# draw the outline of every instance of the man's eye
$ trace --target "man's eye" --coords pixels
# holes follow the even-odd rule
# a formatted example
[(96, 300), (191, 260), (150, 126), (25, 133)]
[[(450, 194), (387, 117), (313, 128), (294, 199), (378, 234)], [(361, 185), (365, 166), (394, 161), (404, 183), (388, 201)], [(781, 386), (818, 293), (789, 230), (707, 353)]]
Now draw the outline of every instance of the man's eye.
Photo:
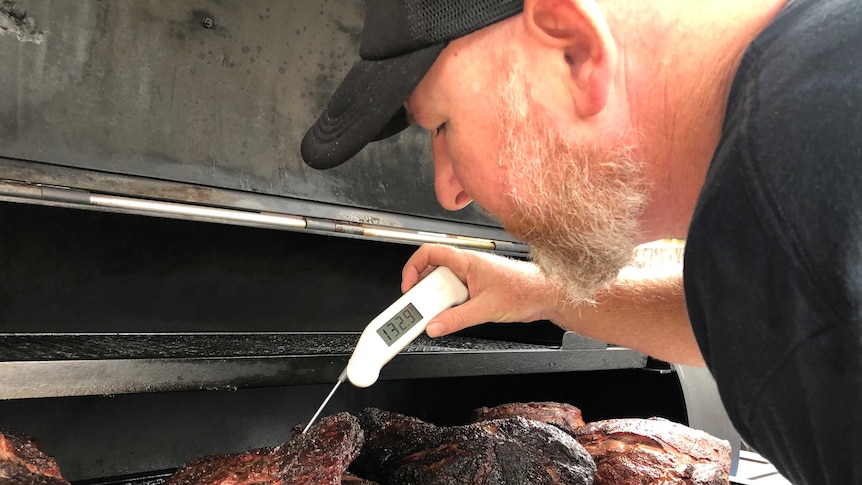
[(438, 136), (444, 132), (445, 132), (446, 127), (446, 123), (444, 122), (436, 128), (435, 132), (435, 136)]

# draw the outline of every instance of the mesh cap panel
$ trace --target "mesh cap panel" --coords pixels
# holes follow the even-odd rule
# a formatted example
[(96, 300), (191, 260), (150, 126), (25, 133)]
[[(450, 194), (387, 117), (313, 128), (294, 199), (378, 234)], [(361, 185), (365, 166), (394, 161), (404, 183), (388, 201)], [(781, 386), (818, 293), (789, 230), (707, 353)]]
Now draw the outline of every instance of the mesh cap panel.
[(458, 38), (510, 16), (523, 8), (523, 1), (479, 0), (406, 0), (407, 18), (411, 36), (418, 44), (429, 45), (442, 41)]

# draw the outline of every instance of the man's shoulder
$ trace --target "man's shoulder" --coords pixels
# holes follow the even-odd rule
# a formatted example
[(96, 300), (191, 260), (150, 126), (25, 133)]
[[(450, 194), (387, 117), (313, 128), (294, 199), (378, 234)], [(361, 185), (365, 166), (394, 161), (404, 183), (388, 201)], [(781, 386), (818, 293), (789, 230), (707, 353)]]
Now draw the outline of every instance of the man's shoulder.
[[(858, 194), (858, 185), (848, 178), (860, 174), (859, 158), (862, 147), (862, 67), (862, 3), (854, 0), (820, 0), (794, 4), (752, 44), (746, 70), (740, 74), (737, 96), (728, 110), (728, 122), (722, 144), (744, 144), (735, 162), (748, 162), (752, 177), (777, 201), (795, 206), (806, 198), (825, 196), (824, 189), (835, 195), (840, 191), (848, 195)], [(805, 205), (796, 208), (800, 217), (805, 215)]]
[[(862, 314), (862, 87), (862, 2), (845, 0), (796, 1), (752, 44), (735, 79), (722, 136), (697, 204), (687, 240), (684, 271), (686, 301), (692, 327), (735, 426), (749, 442), (799, 483), (847, 483), (847, 444), (836, 440), (842, 422), (830, 419), (858, 408), (858, 400), (828, 398), (859, 387), (859, 357)], [(837, 466), (823, 466), (833, 460)]]
[[(858, 194), (858, 185), (852, 179), (860, 174), (859, 156), (862, 150), (862, 79), (862, 3), (854, 0), (820, 0), (792, 3), (751, 46), (736, 77), (726, 116), (725, 130), (713, 163), (718, 169), (723, 164), (743, 164), (749, 181), (758, 185), (773, 202), (793, 206), (792, 213), (804, 219), (812, 198), (826, 199), (825, 195), (844, 193), (848, 196)], [(714, 170), (710, 175), (721, 176), (721, 170)]]
[[(736, 77), (726, 115), (724, 131), (702, 191), (690, 230), (702, 233), (688, 240), (708, 244), (714, 230), (738, 234), (725, 250), (748, 254), (755, 258), (772, 258), (777, 264), (796, 265), (837, 309), (857, 306), (862, 287), (862, 249), (858, 242), (862, 229), (862, 83), (862, 2), (851, 0), (793, 1), (750, 47)], [(752, 249), (747, 243), (754, 231), (762, 232), (769, 247)]]

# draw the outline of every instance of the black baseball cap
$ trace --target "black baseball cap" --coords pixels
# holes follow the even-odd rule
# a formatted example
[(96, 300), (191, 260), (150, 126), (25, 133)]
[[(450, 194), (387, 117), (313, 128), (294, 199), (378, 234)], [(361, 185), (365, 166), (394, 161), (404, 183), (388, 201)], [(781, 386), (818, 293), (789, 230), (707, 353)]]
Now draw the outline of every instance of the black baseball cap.
[(327, 169), (340, 165), (356, 154), (368, 143), (394, 135), (408, 126), (404, 103), (446, 46), (448, 42), (520, 13), (523, 9), (523, 0), (367, 0), (365, 22), (360, 48), (360, 60), (355, 63), (333, 95), (324, 111), (302, 139), (301, 156), (309, 166), (318, 169)]

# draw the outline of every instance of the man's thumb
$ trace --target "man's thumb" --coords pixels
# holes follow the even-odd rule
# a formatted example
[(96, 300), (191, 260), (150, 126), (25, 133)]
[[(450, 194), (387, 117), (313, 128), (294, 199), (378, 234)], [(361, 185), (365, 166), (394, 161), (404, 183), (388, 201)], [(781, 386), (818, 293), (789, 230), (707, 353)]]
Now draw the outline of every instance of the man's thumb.
[(478, 319), (473, 313), (473, 300), (469, 300), (463, 304), (445, 310), (432, 319), (426, 327), (426, 333), (431, 337), (437, 337), (449, 334), (480, 323), (484, 323), (485, 320)]

